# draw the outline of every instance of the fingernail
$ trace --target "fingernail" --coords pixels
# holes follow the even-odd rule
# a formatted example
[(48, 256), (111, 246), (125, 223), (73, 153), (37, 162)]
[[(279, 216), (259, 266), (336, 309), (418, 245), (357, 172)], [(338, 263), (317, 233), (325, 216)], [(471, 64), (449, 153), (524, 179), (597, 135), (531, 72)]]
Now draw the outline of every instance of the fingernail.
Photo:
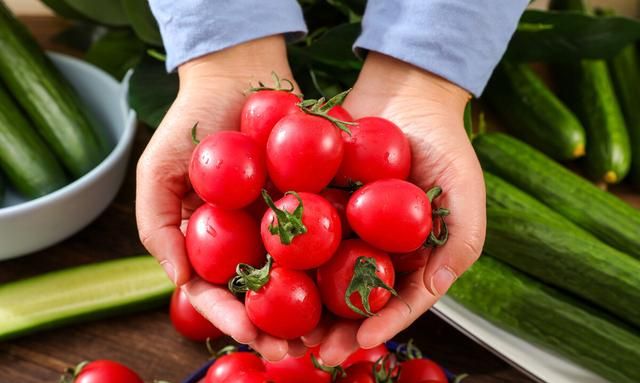
[(457, 278), (456, 274), (454, 273), (452, 269), (447, 266), (441, 266), (431, 278), (431, 291), (439, 296), (444, 295)]
[(160, 262), (160, 264), (166, 273), (171, 280), (173, 281), (174, 285), (177, 285), (177, 277), (175, 269), (171, 262), (167, 260)]

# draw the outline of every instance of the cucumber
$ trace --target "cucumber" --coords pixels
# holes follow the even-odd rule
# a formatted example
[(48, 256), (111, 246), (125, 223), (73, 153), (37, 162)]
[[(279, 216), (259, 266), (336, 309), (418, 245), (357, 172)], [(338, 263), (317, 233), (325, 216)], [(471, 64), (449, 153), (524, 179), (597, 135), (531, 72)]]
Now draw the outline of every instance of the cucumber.
[(640, 186), (640, 110), (637, 105), (640, 99), (640, 60), (635, 45), (631, 44), (625, 48), (607, 63), (615, 86), (617, 97), (623, 112), (629, 137), (631, 144), (631, 163), (630, 178), (632, 183), (637, 186)]
[(579, 120), (549, 89), (527, 64), (512, 63), (504, 61), (497, 67), (483, 96), (504, 121), (507, 130), (555, 159), (562, 160), (570, 160), (583, 156), (585, 152), (585, 131)]
[(614, 249), (566, 220), (558, 220), (552, 215), (547, 215), (544, 211), (536, 213), (496, 208), (487, 208), (487, 231), (484, 249), (486, 253), (550, 285), (567, 291), (608, 311), (623, 320), (640, 327), (640, 261)]
[(21, 193), (30, 198), (35, 198), (49, 193), (63, 186), (67, 183), (66, 175), (56, 159), (49, 149), (28, 122), (2, 85), (0, 83), (0, 167), (10, 180), (16, 189)]
[(473, 141), (473, 146), (484, 169), (504, 179), (540, 201), (606, 243), (628, 254), (640, 259), (640, 212), (615, 196), (600, 189), (523, 142), (502, 133), (488, 133), (477, 136)]
[(137, 311), (166, 303), (174, 288), (163, 270), (151, 256), (145, 255), (114, 260), (67, 269), (0, 285), (0, 340), (12, 338), (39, 330), (111, 315), (122, 312)]
[[(606, 62), (602, 60), (582, 60), (577, 62), (558, 65), (556, 69), (556, 77), (558, 81), (561, 96), (576, 113), (581, 120), (587, 132), (587, 150), (586, 162), (589, 175), (595, 180), (610, 183), (620, 182), (629, 172), (631, 160), (631, 153), (629, 137), (623, 116), (611, 81)], [(551, 9), (578, 11), (585, 13), (589, 12), (584, 2), (577, 0), (555, 0), (551, 2)]]
[(637, 364), (640, 359), (640, 336), (627, 328), (607, 319), (607, 317), (538, 282), (492, 258), (484, 255), (455, 282), (447, 294), (468, 309), (494, 324), (527, 340), (552, 350), (616, 383), (640, 383), (640, 369)]
[(0, 77), (33, 122), (38, 131), (67, 169), (75, 177), (79, 177), (95, 167), (106, 156), (108, 143), (105, 138), (94, 130), (89, 116), (85, 114), (78, 97), (71, 87), (40, 49), (25, 27), (18, 22), (4, 4), (0, 0)]

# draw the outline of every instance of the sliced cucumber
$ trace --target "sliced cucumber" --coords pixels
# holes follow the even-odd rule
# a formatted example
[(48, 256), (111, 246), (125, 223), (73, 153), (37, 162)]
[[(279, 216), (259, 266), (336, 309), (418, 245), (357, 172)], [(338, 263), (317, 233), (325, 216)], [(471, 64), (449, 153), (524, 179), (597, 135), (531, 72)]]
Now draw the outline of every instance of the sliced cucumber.
[(157, 262), (150, 256), (138, 256), (71, 268), (5, 284), (0, 287), (0, 340), (12, 338), (39, 330), (95, 318), (103, 317), (125, 311), (137, 311), (158, 305), (167, 301), (174, 288)]

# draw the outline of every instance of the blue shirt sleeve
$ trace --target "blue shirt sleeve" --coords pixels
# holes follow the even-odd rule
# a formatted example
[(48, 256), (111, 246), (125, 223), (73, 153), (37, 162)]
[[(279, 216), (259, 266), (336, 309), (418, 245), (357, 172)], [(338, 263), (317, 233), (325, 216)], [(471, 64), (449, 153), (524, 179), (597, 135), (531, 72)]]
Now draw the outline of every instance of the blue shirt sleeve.
[(289, 41), (304, 37), (307, 31), (301, 8), (296, 0), (149, 0), (152, 11), (159, 25), (167, 55), (166, 67), (170, 72), (186, 61), (248, 41), (276, 34), (284, 34)]
[(502, 56), (510, 39), (516, 28), (519, 18), (528, 4), (529, 0), (368, 0), (362, 24), (362, 33), (353, 46), (357, 50), (370, 50), (385, 54), (414, 65), (440, 76), (462, 87), (477, 96), (481, 94), (493, 70)]

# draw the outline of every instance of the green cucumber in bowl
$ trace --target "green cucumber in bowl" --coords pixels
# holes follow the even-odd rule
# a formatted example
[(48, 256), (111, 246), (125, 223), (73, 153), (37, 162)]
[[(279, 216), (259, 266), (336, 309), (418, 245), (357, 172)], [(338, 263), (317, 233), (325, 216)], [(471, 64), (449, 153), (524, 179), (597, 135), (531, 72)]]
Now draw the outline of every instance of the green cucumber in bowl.
[(487, 231), (484, 249), (486, 253), (550, 285), (569, 292), (605, 310), (623, 320), (640, 328), (640, 261), (607, 245), (585, 231), (565, 220), (558, 220), (552, 215), (489, 207), (487, 211)]
[(543, 346), (560, 354), (578, 364), (616, 383), (640, 383), (640, 369), (637, 364), (640, 359), (640, 336), (635, 332), (591, 308), (586, 306), (484, 254), (450, 288), (448, 295), (468, 309), (497, 326), (538, 345)]
[[(556, 65), (556, 76), (561, 96), (576, 113), (584, 125), (587, 135), (586, 162), (588, 174), (595, 180), (602, 181), (610, 184), (619, 182), (628, 174), (631, 163), (631, 150), (628, 132), (605, 60), (581, 60), (573, 63), (560, 64)], [(550, 5), (551, 9), (590, 13), (584, 1), (580, 0), (553, 0)]]
[(0, 340), (13, 338), (36, 331), (91, 319), (109, 316), (123, 312), (137, 311), (167, 303), (174, 287), (153, 257), (146, 255), (108, 261), (71, 268), (0, 285)]
[(585, 179), (574, 173), (522, 141), (502, 133), (487, 133), (476, 136), (472, 143), (483, 169), (500, 177), (534, 197), (558, 213), (613, 247), (640, 260), (640, 211), (634, 208), (614, 195), (600, 189)]
[(562, 103), (527, 64), (504, 61), (497, 67), (483, 96), (503, 120), (507, 130), (552, 157), (559, 160), (570, 160), (583, 156), (585, 152), (586, 139), (584, 129), (577, 117)]
[(68, 171), (77, 178), (83, 175), (99, 164), (106, 155), (109, 146), (103, 132), (99, 131), (86, 112), (75, 92), (38, 45), (27, 29), (16, 19), (4, 3), (0, 1), (0, 77), (34, 124), (38, 131)]
[(67, 178), (62, 168), (55, 157), (21, 112), (4, 87), (0, 83), (0, 168), (18, 191), (27, 197), (34, 198), (47, 194), (58, 189), (67, 184)]

